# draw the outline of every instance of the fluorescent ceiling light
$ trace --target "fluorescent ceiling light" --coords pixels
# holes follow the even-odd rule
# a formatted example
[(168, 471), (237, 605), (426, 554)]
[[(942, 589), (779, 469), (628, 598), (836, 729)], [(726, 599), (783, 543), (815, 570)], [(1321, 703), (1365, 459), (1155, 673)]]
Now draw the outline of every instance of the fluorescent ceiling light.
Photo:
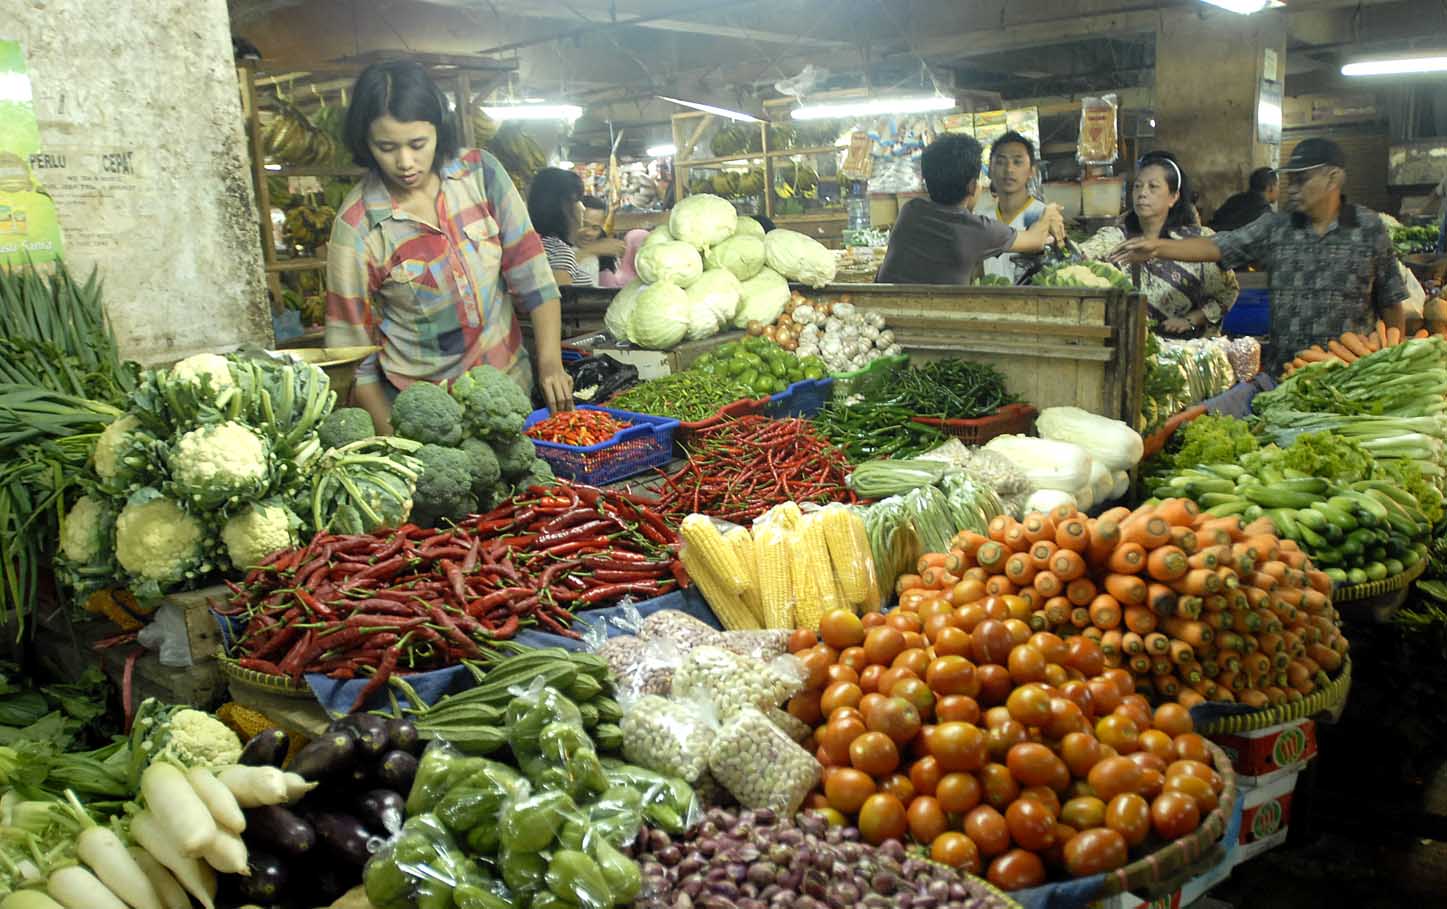
[(646, 154), (650, 157), (671, 157), (676, 155), (677, 149), (674, 144), (664, 144), (650, 147), (646, 149)]
[(1424, 56), (1416, 57), (1363, 61), (1346, 64), (1341, 69), (1343, 76), (1371, 76), (1434, 73), (1447, 72), (1447, 56)]
[(666, 96), (656, 96), (663, 100), (704, 112), (742, 122), (763, 122), (758, 118), (745, 113), (703, 103), (683, 100)]
[(580, 106), (568, 104), (529, 103), (513, 104), (489, 105), (483, 107), (484, 114), (495, 120), (560, 120), (571, 122), (579, 118), (583, 112)]
[(946, 110), (955, 107), (954, 99), (941, 95), (884, 98), (800, 106), (792, 111), (792, 117), (797, 120), (830, 119), (892, 114), (904, 114)]
[(557, 161), (555, 166), (560, 169), (567, 170), (572, 170), (575, 166), (574, 162), (567, 160)]
[(270, 171), (279, 171), (283, 168), (281, 164), (273, 163), (269, 163), (264, 165), (264, 169)]
[(1249, 15), (1270, 8), (1277, 8), (1285, 5), (1283, 0), (1202, 0), (1206, 3), (1238, 14)]

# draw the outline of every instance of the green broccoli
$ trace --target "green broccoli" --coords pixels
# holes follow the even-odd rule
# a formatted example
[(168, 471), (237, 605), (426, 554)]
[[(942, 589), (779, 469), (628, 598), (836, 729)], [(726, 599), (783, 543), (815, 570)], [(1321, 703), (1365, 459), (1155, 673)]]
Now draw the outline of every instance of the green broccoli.
[(362, 440), (376, 435), (375, 424), (369, 413), (364, 409), (356, 407), (348, 407), (335, 410), (324, 419), (318, 429), (319, 440), (324, 449), (339, 448), (349, 443)]
[(479, 439), (469, 438), (463, 441), (460, 447), (469, 457), (471, 464), (472, 493), (480, 502), (486, 500), (490, 491), (497, 486), (501, 477), (501, 471), (497, 456), (489, 444)]
[(463, 407), (440, 386), (428, 382), (418, 381), (409, 386), (400, 393), (393, 404), (392, 419), (395, 435), (426, 444), (453, 447), (459, 444), (462, 438)]
[(515, 482), (528, 474), (537, 458), (535, 446), (530, 438), (519, 434), (505, 440), (494, 442), (493, 446), (504, 479), (510, 482)]
[(453, 397), (461, 406), (467, 433), (484, 439), (493, 440), (521, 432), (532, 407), (527, 395), (510, 376), (488, 365), (471, 368), (453, 383), (451, 391)]
[(436, 527), (445, 520), (456, 521), (477, 510), (477, 502), (472, 493), (472, 458), (461, 449), (426, 443), (414, 456), (423, 464), (414, 493), (411, 520), (422, 527)]

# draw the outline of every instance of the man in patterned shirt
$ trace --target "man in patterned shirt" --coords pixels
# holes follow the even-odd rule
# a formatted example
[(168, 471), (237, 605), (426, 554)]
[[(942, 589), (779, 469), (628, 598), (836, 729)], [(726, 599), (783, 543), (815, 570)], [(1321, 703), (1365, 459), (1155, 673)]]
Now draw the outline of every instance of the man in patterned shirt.
[(1313, 138), (1299, 142), (1281, 173), (1287, 211), (1263, 216), (1241, 229), (1206, 238), (1126, 241), (1111, 254), (1120, 263), (1143, 263), (1154, 258), (1221, 263), (1222, 268), (1237, 268), (1256, 260), (1268, 270), (1271, 295), (1271, 334), (1266, 359), (1267, 368), (1275, 373), (1300, 350), (1339, 336), (1346, 331), (1369, 332), (1378, 319), (1400, 330), (1404, 327), (1403, 302), (1407, 297), (1387, 230), (1378, 215), (1365, 207), (1350, 203), (1344, 198), (1345, 158), (1339, 146), (1330, 140)]

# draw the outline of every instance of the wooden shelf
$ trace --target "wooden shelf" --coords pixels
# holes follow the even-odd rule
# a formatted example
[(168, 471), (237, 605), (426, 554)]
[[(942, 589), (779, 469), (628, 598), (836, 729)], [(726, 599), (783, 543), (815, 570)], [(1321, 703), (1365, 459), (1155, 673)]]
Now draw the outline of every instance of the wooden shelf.
[(771, 150), (769, 154), (774, 157), (808, 156), (829, 153), (837, 153), (846, 149), (842, 146), (836, 146), (830, 145), (795, 149), (789, 148)]
[(325, 257), (303, 257), (299, 258), (277, 260), (266, 265), (266, 272), (287, 272), (325, 269), (327, 263)]
[(765, 160), (766, 154), (762, 152), (741, 156), (715, 157), (698, 159), (678, 160), (674, 163), (676, 167), (685, 166), (692, 168), (714, 166), (729, 163), (746, 163)]
[(263, 168), (266, 176), (289, 177), (353, 177), (360, 178), (366, 174), (366, 170), (352, 166), (299, 166), (283, 165), (278, 168), (269, 166)]

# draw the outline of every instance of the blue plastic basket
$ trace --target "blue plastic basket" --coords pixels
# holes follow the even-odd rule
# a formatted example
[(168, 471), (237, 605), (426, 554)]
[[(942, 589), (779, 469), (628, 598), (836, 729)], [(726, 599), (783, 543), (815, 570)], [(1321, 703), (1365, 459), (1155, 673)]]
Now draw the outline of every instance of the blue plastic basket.
[(1234, 304), (1223, 319), (1222, 330), (1226, 335), (1263, 337), (1270, 333), (1270, 291), (1266, 289), (1247, 289), (1240, 292)]
[[(532, 439), (539, 457), (548, 463), (558, 477), (597, 486), (618, 481), (666, 464), (672, 456), (674, 434), (679, 426), (679, 420), (583, 404), (580, 409), (601, 411), (633, 425), (619, 431), (612, 439), (592, 446), (581, 447)], [(525, 422), (525, 430), (551, 416), (549, 409), (540, 409), (533, 412)]]
[(767, 416), (777, 419), (791, 417), (811, 417), (818, 413), (831, 399), (834, 380), (827, 377), (815, 380), (803, 380), (791, 384), (782, 392), (772, 395), (764, 411)]

